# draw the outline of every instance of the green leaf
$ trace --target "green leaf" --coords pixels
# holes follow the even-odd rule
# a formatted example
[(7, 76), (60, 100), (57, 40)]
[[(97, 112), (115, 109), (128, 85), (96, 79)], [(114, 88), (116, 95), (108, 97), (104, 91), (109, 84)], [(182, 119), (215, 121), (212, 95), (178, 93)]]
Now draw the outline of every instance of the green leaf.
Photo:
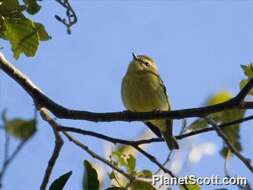
[(122, 152), (118, 151), (114, 151), (113, 153), (112, 151), (112, 156), (117, 160), (115, 161), (119, 164), (117, 165), (123, 166), (127, 166), (127, 162), (125, 158), (126, 158), (126, 154), (125, 156)]
[(134, 180), (136, 181), (132, 182), (132, 184), (131, 184), (129, 189), (132, 190), (156, 190), (154, 186), (153, 186), (149, 183), (144, 181), (138, 180)]
[(130, 173), (134, 172), (136, 165), (136, 160), (134, 156), (130, 154), (128, 158), (127, 159), (127, 167), (128, 173)]
[(127, 154), (127, 155), (120, 151), (116, 151), (112, 152), (112, 157), (116, 159), (116, 163), (117, 165), (123, 167), (121, 166), (125, 167), (128, 172), (129, 173), (130, 173), (134, 172), (136, 165), (136, 161), (135, 157), (131, 154)]
[[(186, 185), (189, 190), (201, 190), (200, 186), (196, 184), (188, 184)], [(184, 186), (181, 185), (179, 186), (180, 190), (185, 190)]]
[[(215, 122), (220, 123), (224, 123), (243, 118), (245, 112), (244, 110), (236, 109), (232, 109), (230, 110), (229, 110), (217, 113), (211, 114), (209, 117), (213, 119)], [(242, 147), (240, 143), (240, 134), (239, 136), (240, 130), (240, 124), (236, 124), (222, 129), (225, 134), (228, 138), (231, 143), (235, 146), (238, 151), (242, 151)], [(213, 105), (214, 104), (223, 102), (228, 100), (232, 98), (232, 96), (229, 92), (225, 91), (223, 91), (216, 94), (208, 101), (209, 105)], [(220, 152), (223, 157), (228, 154), (227, 153), (228, 149), (225, 143), (221, 151)]]
[[(237, 150), (240, 151), (242, 150), (242, 147), (240, 141), (240, 124), (235, 124), (233, 125), (222, 129), (222, 130), (228, 138), (230, 142), (234, 145)], [(245, 112), (244, 110), (232, 109), (233, 110), (228, 110), (224, 112), (223, 111), (223, 115), (221, 119), (223, 122), (227, 122), (243, 118)], [(223, 157), (227, 157), (226, 156), (229, 150), (227, 146), (226, 147), (225, 143), (221, 151), (220, 152)]]
[(253, 64), (252, 63), (248, 65), (241, 65), (242, 70), (243, 70), (245, 75), (249, 78), (252, 78), (253, 76)]
[(36, 121), (34, 120), (25, 120), (17, 118), (16, 119), (8, 120), (5, 123), (5, 128), (7, 132), (8, 133), (17, 138), (22, 140), (30, 138), (36, 131)]
[(27, 7), (26, 11), (30, 14), (33, 15), (37, 13), (41, 8), (41, 7), (37, 2), (37, 0), (23, 0)]
[[(240, 88), (241, 90), (244, 86), (245, 88), (245, 86), (248, 82), (250, 80), (246, 79), (242, 79), (244, 80), (241, 80), (240, 84)], [(251, 89), (248, 94), (249, 95), (253, 95), (253, 89)]]
[(0, 15), (4, 17), (13, 18), (24, 18), (23, 13), (22, 15), (22, 11), (26, 10), (25, 9), (25, 6), (23, 6), (19, 5), (19, 4), (18, 0), (1, 0), (0, 3), (1, 3), (0, 6)]
[[(228, 110), (212, 114), (211, 113), (208, 117), (216, 122), (217, 124), (224, 123), (243, 118), (244, 117), (245, 111), (244, 110), (236, 109), (230, 109), (232, 110)], [(228, 138), (231, 143), (236, 147), (238, 151), (242, 151), (242, 147), (240, 143), (240, 134), (239, 136), (240, 130), (240, 124), (235, 124), (232, 126), (230, 126), (222, 129), (225, 134)], [(231, 93), (227, 91), (220, 91), (212, 96), (207, 102), (207, 105), (212, 105), (224, 102), (229, 100), (233, 97)], [(205, 119), (197, 119), (191, 124), (190, 129), (194, 130), (207, 127), (208, 125)], [(228, 154), (227, 153), (228, 149), (226, 145), (224, 143), (224, 145), (220, 152), (223, 157)]]
[(83, 177), (83, 190), (98, 190), (99, 188), (99, 182), (97, 174), (97, 172), (87, 160), (84, 161), (84, 165), (85, 171)]
[(191, 124), (189, 127), (189, 129), (194, 130), (196, 130), (204, 128), (208, 126), (208, 124), (205, 119), (199, 118), (201, 119), (197, 119), (192, 123)]
[(69, 178), (72, 174), (72, 171), (70, 171), (66, 173), (55, 180), (51, 185), (49, 189), (50, 190), (63, 190), (63, 189)]
[(112, 179), (116, 179), (116, 175), (114, 171), (113, 171), (109, 174), (109, 178)]
[(39, 36), (35, 25), (31, 20), (24, 18), (20, 19), (5, 19), (5, 27), (4, 36), (10, 41), (14, 55), (14, 56), (17, 60), (22, 52), (23, 53), (27, 56), (29, 57), (34, 56), (37, 50), (39, 43)]
[(41, 41), (46, 41), (50, 39), (51, 39), (51, 35), (50, 37), (49, 35), (45, 29), (44, 25), (43, 25), (39, 23), (35, 23), (35, 26), (38, 33), (39, 39)]
[(137, 176), (136, 174), (137, 177), (148, 178), (152, 178), (152, 172), (149, 170), (144, 169), (144, 170), (137, 172)]
[(221, 91), (215, 94), (207, 101), (207, 105), (213, 105), (225, 102), (226, 101), (227, 101), (233, 97), (231, 93), (228, 91)]

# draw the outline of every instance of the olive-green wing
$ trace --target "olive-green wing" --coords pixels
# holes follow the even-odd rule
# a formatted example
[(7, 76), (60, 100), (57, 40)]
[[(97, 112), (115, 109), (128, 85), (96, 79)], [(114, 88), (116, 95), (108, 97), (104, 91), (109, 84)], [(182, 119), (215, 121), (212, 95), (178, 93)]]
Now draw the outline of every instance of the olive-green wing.
[(167, 102), (170, 108), (170, 106), (168, 98), (167, 91), (162, 79), (161, 79), (159, 75), (153, 72), (151, 72), (155, 77), (156, 75), (157, 80), (158, 78), (159, 83), (163, 90), (165, 97), (166, 95)]
[[(169, 109), (170, 111), (171, 107), (168, 99), (167, 91), (162, 79), (160, 77), (158, 74), (152, 72), (153, 75), (156, 76), (159, 81), (159, 83), (163, 90), (164, 94), (166, 98)], [(172, 134), (172, 129), (173, 121), (171, 120), (166, 120), (167, 130), (167, 131), (171, 136)]]

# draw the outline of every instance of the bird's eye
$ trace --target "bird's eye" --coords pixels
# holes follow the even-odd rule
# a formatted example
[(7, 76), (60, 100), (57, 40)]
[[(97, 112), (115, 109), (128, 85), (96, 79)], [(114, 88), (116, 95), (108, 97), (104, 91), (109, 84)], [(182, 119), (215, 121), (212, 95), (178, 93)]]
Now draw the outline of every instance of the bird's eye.
[(145, 66), (149, 67), (150, 65), (150, 63), (148, 62), (142, 62), (146, 65)]

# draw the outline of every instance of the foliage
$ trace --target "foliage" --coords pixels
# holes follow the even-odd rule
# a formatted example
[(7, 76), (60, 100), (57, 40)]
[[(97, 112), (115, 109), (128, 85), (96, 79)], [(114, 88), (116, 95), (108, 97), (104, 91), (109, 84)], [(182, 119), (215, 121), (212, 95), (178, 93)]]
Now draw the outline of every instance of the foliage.
[(92, 166), (86, 159), (83, 164), (84, 164), (85, 172), (84, 170), (83, 181), (83, 190), (98, 190), (99, 188), (99, 182), (97, 172), (95, 168), (93, 167)]
[(50, 190), (63, 190), (64, 187), (68, 180), (72, 174), (72, 171), (70, 171), (66, 173), (61, 176), (54, 181), (51, 185), (49, 189)]
[(25, 12), (31, 15), (38, 13), (41, 7), (36, 0), (23, 0), (24, 5), (20, 5), (18, 0), (0, 0), (0, 37), (5, 40), (9, 41), (14, 56), (17, 60), (22, 52), (27, 56), (30, 57), (34, 56), (38, 48), (40, 41), (46, 41), (51, 38), (46, 31), (44, 26), (40, 23), (35, 22), (25, 16), (24, 12)]
[[(236, 109), (232, 109), (230, 110), (224, 111), (212, 114), (211, 113), (208, 117), (212, 119), (217, 123), (223, 123), (243, 118), (245, 112), (244, 110)], [(240, 134), (239, 136), (240, 130), (240, 124), (235, 124), (231, 126), (223, 129), (222, 128), (223, 131), (226, 135), (231, 143), (236, 147), (238, 151), (242, 151), (242, 147), (240, 141)], [(227, 91), (220, 91), (212, 96), (207, 102), (206, 105), (212, 105), (224, 102), (232, 98), (233, 97), (231, 93)], [(206, 120), (201, 118), (194, 121), (191, 125), (191, 129), (194, 130), (204, 128), (208, 126), (208, 124)], [(226, 145), (224, 143), (224, 145), (220, 152), (223, 157), (227, 156), (228, 149)]]
[[(249, 79), (253, 77), (253, 63), (252, 63), (248, 65), (241, 65), (242, 71), (243, 69), (245, 76), (248, 78), (246, 79), (242, 79), (240, 83), (240, 89), (241, 89), (248, 83)], [(248, 94), (249, 95), (253, 95), (253, 90), (252, 88)]]
[[(31, 18), (41, 10), (41, 7), (36, 0), (22, 0), (22, 4), (17, 0), (0, 0), (0, 38), (9, 41), (14, 56), (17, 60), (21, 54), (31, 57), (35, 55), (38, 49), (40, 42), (51, 39), (43, 24), (33, 21)], [(111, 152), (110, 161), (113, 165), (127, 173), (128, 175), (133, 177), (133, 181), (128, 180), (120, 173), (114, 170), (109, 173), (109, 177), (112, 182), (112, 187), (107, 188), (107, 190), (155, 190), (155, 187), (150, 183), (153, 173), (149, 169), (138, 170), (136, 164), (136, 156), (130, 153), (126, 153), (126, 149), (130, 146), (122, 146), (118, 150)], [(25, 140), (33, 136), (37, 129), (35, 119), (26, 120), (19, 118), (14, 118), (9, 120), (4, 117), (3, 118), (5, 128), (7, 133), (16, 138), (21, 140)], [(86, 160), (84, 160), (83, 165), (84, 167), (83, 180), (82, 184), (83, 190), (98, 190), (100, 185), (96, 169)], [(212, 114), (207, 116), (219, 124), (238, 119), (243, 118), (245, 110), (233, 109)], [(243, 150), (240, 141), (240, 124), (235, 124), (232, 126), (222, 129), (231, 143), (235, 146), (238, 151)], [(227, 101), (233, 97), (231, 93), (227, 91), (222, 91), (213, 95), (206, 103), (206, 105), (213, 105)], [(72, 173), (72, 171), (66, 173), (54, 180), (49, 189), (50, 190), (63, 190)], [(241, 67), (246, 77), (247, 78), (241, 80), (240, 85), (241, 90), (253, 76), (253, 63), (248, 65), (241, 65)], [(204, 119), (197, 119), (190, 125), (191, 131), (208, 127), (208, 122)], [(231, 154), (225, 143), (220, 152), (222, 156), (228, 159)], [(190, 190), (200, 190), (200, 186), (195, 184), (190, 184), (186, 186)], [(56, 16), (58, 20), (64, 23), (64, 19)], [(249, 95), (253, 95), (253, 88), (249, 93)], [(180, 190), (184, 189), (183, 186), (179, 186)], [(69, 12), (67, 11), (68, 16)]]
[[(131, 154), (125, 154), (124, 149), (119, 148), (121, 149), (114, 151), (113, 151), (110, 157), (111, 159), (111, 163), (117, 167), (122, 169), (128, 173), (130, 175), (137, 178), (150, 179), (152, 178), (152, 172), (146, 169), (140, 171), (136, 169), (136, 158)], [(142, 180), (137, 179), (133, 181), (130, 182), (130, 181), (126, 179), (116, 171), (112, 171), (109, 176), (112, 181), (114, 185), (113, 187), (107, 189), (123, 189), (132, 190), (136, 189), (143, 190), (154, 190), (155, 188), (149, 182)]]
[(7, 133), (8, 133), (14, 137), (20, 139), (20, 140), (24, 140), (29, 138), (32, 136), (33, 136), (37, 129), (36, 128), (36, 120), (32, 119), (30, 120), (26, 120), (18, 118), (17, 118), (9, 120), (5, 119), (4, 120), (4, 128), (5, 128)]

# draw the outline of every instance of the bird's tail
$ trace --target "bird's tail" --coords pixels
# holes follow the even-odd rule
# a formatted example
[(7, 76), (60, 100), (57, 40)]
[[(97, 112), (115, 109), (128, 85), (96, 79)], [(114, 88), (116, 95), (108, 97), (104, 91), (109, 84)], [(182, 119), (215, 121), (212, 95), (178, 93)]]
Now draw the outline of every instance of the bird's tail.
[(166, 132), (162, 132), (163, 137), (167, 145), (170, 150), (179, 149), (179, 146), (174, 136), (172, 136)]

